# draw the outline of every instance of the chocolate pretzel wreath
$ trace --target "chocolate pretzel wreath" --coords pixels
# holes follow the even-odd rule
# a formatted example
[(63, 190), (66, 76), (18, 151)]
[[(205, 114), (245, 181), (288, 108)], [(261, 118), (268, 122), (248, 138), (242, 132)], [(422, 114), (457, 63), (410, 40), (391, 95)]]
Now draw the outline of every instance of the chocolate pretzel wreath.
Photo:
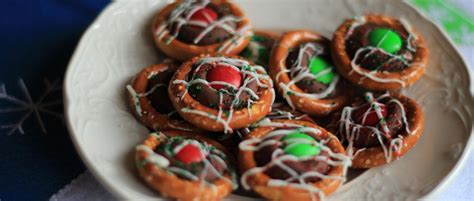
[(238, 129), (246, 127), (264, 117), (271, 109), (275, 96), (272, 82), (269, 76), (265, 74), (264, 68), (253, 64), (236, 56), (231, 56), (215, 54), (211, 55), (203, 55), (194, 58), (182, 64), (175, 74), (171, 81), (169, 88), (169, 95), (174, 106), (178, 112), (184, 119), (198, 127), (206, 130), (218, 132), (231, 133), (234, 129)]
[(276, 85), (279, 89), (280, 94), (284, 97), (290, 106), (308, 114), (324, 116), (342, 107), (348, 100), (350, 92), (346, 84), (341, 81), (339, 76), (332, 65), (329, 48), (330, 41), (319, 34), (309, 31), (301, 30), (285, 32), (280, 39), (277, 46), (273, 49), (270, 61), (270, 68), (269, 72)]
[(173, 74), (179, 66), (171, 61), (167, 61), (160, 64), (153, 65), (145, 68), (137, 74), (131, 85), (126, 86), (129, 93), (129, 101), (130, 107), (137, 118), (145, 125), (149, 128), (156, 130), (176, 129), (183, 130), (192, 131), (196, 129), (194, 126), (184, 121), (178, 114), (173, 107), (167, 92), (169, 82)]
[(152, 24), (152, 30), (156, 46), (167, 55), (175, 59), (183, 61), (202, 54), (218, 52), (229, 54), (237, 54), (245, 48), (249, 41), (252, 34), (250, 22), (239, 7), (230, 1), (224, 0), (203, 0), (199, 1), (178, 1), (167, 6), (160, 11), (155, 18)]
[(406, 153), (416, 144), (422, 133), (424, 125), (424, 116), (420, 106), (416, 102), (405, 96), (395, 93), (386, 93), (379, 95), (368, 92), (362, 97), (356, 98), (351, 106), (345, 107), (340, 114), (336, 114), (330, 127), (334, 134), (340, 138), (341, 142), (345, 145), (348, 155), (352, 157), (352, 168), (369, 168), (379, 166), (388, 163), (400, 157)]
[(380, 15), (367, 15), (347, 20), (337, 29), (334, 35), (331, 47), (332, 51), (333, 60), (340, 73), (346, 78), (355, 84), (369, 90), (395, 90), (412, 84), (418, 80), (424, 73), (428, 60), (428, 51), (423, 40), (423, 37), (415, 33), (406, 21)]
[(350, 164), (350, 158), (346, 155), (343, 147), (337, 138), (323, 128), (309, 122), (296, 120), (273, 120), (271, 121), (261, 122), (258, 127), (251, 132), (244, 141), (239, 144), (239, 162), (241, 174), (241, 185), (246, 189), (251, 189), (263, 197), (270, 200), (319, 200), (335, 191), (344, 182), (347, 169)]
[(180, 200), (220, 200), (225, 197), (237, 188), (236, 176), (224, 147), (215, 141), (203, 136), (190, 132), (175, 130), (170, 130), (162, 132), (151, 134), (142, 144), (136, 147), (136, 165), (140, 175), (147, 184), (163, 196)]

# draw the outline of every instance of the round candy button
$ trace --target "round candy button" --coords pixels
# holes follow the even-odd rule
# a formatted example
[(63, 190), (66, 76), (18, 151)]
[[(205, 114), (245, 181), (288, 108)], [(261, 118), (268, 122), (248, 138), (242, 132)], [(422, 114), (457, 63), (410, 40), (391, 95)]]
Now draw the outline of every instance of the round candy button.
[(191, 15), (190, 20), (203, 22), (209, 24), (215, 21), (218, 17), (217, 13), (213, 10), (209, 8), (203, 8), (194, 12), (192, 16)]
[(289, 144), (295, 142), (303, 143), (304, 142), (311, 143), (316, 141), (314, 138), (306, 134), (302, 133), (298, 131), (295, 132), (290, 134), (289, 134), (282, 138), (283, 141)]
[[(241, 86), (242, 77), (240, 73), (240, 72), (229, 66), (223, 65), (218, 65), (214, 67), (207, 73), (208, 74), (206, 78), (208, 82), (216, 82), (214, 81), (224, 82), (229, 84), (232, 85), (237, 88)], [(221, 89), (225, 86), (221, 84), (211, 84), (211, 87), (217, 90)]]
[[(320, 73), (320, 72), (329, 68), (331, 68), (331, 65), (324, 59), (320, 57), (314, 57), (310, 59), (309, 66), (310, 72), (314, 75), (316, 75)], [(335, 75), (333, 71), (331, 70), (317, 77), (316, 80), (324, 84), (330, 84), (332, 81)]]
[(370, 32), (368, 37), (370, 45), (373, 46), (378, 47), (389, 53), (394, 53), (400, 50), (402, 46), (402, 40), (400, 36), (395, 32), (389, 29), (385, 28), (379, 28), (375, 29)]
[(287, 144), (284, 149), (284, 152), (295, 156), (300, 157), (314, 156), (319, 154), (320, 152), (320, 147), (313, 144), (312, 143), (316, 141), (314, 138), (308, 135), (298, 131), (291, 133), (282, 138), (283, 141), (287, 143)]
[[(363, 107), (358, 109), (355, 111), (355, 115), (356, 123), (361, 124), (367, 126), (373, 126), (377, 125), (380, 121), (380, 119), (377, 114), (375, 109), (377, 109), (377, 108), (372, 108), (369, 103), (367, 105)], [(381, 111), (383, 117), (385, 118), (387, 115), (387, 110), (385, 105), (377, 105), (379, 111)], [(371, 109), (370, 110), (370, 111), (367, 110)], [(365, 115), (365, 120), (364, 118)]]
[(288, 145), (284, 148), (284, 152), (287, 154), (290, 154), (295, 156), (298, 157), (302, 157), (315, 156), (319, 154), (320, 152), (320, 147), (314, 145), (302, 143), (293, 143)]
[(180, 161), (186, 164), (188, 164), (202, 161), (202, 158), (203, 156), (201, 151), (200, 148), (195, 145), (191, 144), (187, 144), (176, 153), (175, 157)]

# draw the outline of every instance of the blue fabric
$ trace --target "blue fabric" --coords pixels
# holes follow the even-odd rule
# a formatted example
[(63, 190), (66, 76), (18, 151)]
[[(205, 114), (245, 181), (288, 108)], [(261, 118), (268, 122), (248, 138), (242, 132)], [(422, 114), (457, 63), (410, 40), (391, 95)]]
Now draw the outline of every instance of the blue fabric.
[[(5, 0), (0, 2), (0, 155), (0, 200), (46, 200), (86, 169), (75, 151), (62, 118), (62, 97), (61, 90), (64, 73), (71, 55), (82, 33), (103, 8), (108, 4), (108, 0)], [(21, 121), (23, 117), (28, 117), (25, 121)], [(30, 102), (28, 93), (32, 97)], [(35, 116), (37, 111), (40, 117)], [(19, 125), (23, 126), (15, 129)]]

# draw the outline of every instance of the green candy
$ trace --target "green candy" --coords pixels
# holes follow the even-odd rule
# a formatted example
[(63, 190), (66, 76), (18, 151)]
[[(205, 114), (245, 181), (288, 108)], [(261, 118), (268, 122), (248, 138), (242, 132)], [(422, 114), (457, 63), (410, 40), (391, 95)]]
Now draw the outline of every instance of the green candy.
[(306, 139), (308, 142), (309, 143), (315, 142), (315, 139), (308, 135), (298, 131), (294, 131), (296, 132), (289, 134), (282, 138), (283, 141), (287, 143), (292, 143), (292, 141), (299, 139)]
[(304, 157), (315, 156), (319, 154), (320, 152), (320, 147), (309, 144), (301, 143), (293, 143), (284, 148), (284, 152), (287, 154), (290, 154), (297, 157)]
[(369, 33), (368, 38), (370, 45), (376, 47), (380, 48), (389, 53), (394, 53), (400, 50), (402, 46), (402, 40), (400, 36), (395, 32), (389, 29), (385, 28), (378, 28), (373, 30)]
[[(332, 68), (330, 64), (324, 59), (320, 57), (314, 57), (310, 59), (309, 66), (310, 72), (314, 75), (315, 75), (324, 70), (328, 68)], [(324, 84), (330, 84), (335, 76), (335, 74), (332, 70), (327, 73), (324, 74), (317, 77), (316, 80)]]
[[(316, 140), (310, 136), (306, 134), (296, 131), (296, 132), (289, 134), (282, 138), (282, 140), (288, 144), (284, 149), (285, 153), (293, 155), (297, 157), (305, 157), (318, 155), (320, 152), (320, 147), (314, 145), (311, 143), (316, 141)], [(301, 141), (301, 139), (305, 139), (305, 142)]]
[(269, 39), (266, 38), (261, 36), (255, 35), (253, 35), (251, 39), (251, 41), (260, 42), (264, 42)]
[(242, 51), (242, 53), (240, 55), (245, 58), (250, 58), (252, 55), (253, 54), (251, 49), (247, 47)]

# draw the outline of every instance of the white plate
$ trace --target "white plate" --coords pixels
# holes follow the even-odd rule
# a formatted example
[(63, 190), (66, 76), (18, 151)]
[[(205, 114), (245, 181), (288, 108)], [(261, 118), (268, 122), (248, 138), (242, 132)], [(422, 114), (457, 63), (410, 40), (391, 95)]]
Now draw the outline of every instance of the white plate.
[[(430, 62), (425, 76), (413, 86), (403, 92), (415, 99), (423, 106), (426, 117), (425, 131), (417, 146), (401, 159), (388, 165), (368, 170), (360, 176), (346, 184), (329, 199), (338, 200), (345, 199), (360, 200), (413, 200), (420, 197), (431, 198), (445, 187), (464, 163), (472, 144), (472, 127), (474, 108), (470, 77), (468, 67), (450, 41), (440, 29), (407, 4), (400, 1), (379, 1), (375, 0), (351, 1), (332, 0), (318, 1), (301, 0), (297, 1), (273, 0), (242, 0), (237, 2), (244, 9), (256, 27), (277, 30), (303, 28), (317, 31), (329, 37), (339, 24), (346, 18), (370, 12), (374, 12), (407, 19), (425, 38), (430, 52)], [(126, 92), (125, 85), (131, 81), (132, 77), (144, 67), (159, 61), (158, 51), (154, 48), (149, 28), (149, 24), (154, 13), (168, 2), (157, 0), (146, 0), (134, 1), (128, 0), (111, 3), (85, 33), (68, 68), (65, 83), (65, 101), (70, 133), (78, 152), (87, 166), (102, 183), (117, 196), (127, 199), (149, 199), (159, 196), (141, 182), (136, 173), (133, 158), (134, 147), (146, 137), (148, 130), (138, 123), (129, 111), (125, 99)]]

